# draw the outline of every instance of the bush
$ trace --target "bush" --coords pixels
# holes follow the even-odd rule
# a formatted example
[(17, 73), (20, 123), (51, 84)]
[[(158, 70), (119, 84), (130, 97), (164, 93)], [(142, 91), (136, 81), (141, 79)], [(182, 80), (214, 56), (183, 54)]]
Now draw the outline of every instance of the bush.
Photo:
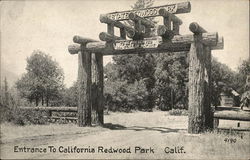
[(134, 109), (143, 110), (147, 110), (153, 107), (148, 105), (149, 103), (148, 93), (146, 89), (146, 87), (143, 80), (139, 81), (136, 81), (133, 83), (127, 83), (127, 81), (113, 81), (115, 82), (107, 81), (105, 84), (104, 94), (105, 100), (105, 106), (106, 106), (108, 110), (115, 111), (121, 111), (128, 112)]
[(48, 119), (44, 117), (46, 114), (46, 112), (42, 111), (26, 110), (22, 110), (18, 108), (16, 108), (12, 111), (11, 118), (12, 119), (8, 119), (8, 121), (18, 125), (22, 125), (35, 124), (45, 124), (49, 121), (46, 120)]
[(169, 111), (170, 116), (171, 115), (180, 116), (187, 116), (188, 115), (188, 111), (183, 109), (173, 109)]

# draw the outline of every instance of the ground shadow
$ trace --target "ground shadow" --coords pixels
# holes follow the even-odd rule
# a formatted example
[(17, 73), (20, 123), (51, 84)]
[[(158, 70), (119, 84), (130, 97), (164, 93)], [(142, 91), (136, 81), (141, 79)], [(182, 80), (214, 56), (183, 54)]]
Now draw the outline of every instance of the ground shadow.
[(105, 128), (107, 128), (113, 130), (121, 130), (126, 129), (126, 127), (118, 124), (108, 123), (106, 123), (102, 126)]
[(127, 130), (142, 131), (155, 131), (163, 133), (178, 132), (182, 131), (186, 131), (186, 129), (177, 129), (162, 127), (152, 127), (136, 126), (126, 127), (118, 124), (106, 123), (105, 123), (103, 127), (106, 128), (113, 130)]

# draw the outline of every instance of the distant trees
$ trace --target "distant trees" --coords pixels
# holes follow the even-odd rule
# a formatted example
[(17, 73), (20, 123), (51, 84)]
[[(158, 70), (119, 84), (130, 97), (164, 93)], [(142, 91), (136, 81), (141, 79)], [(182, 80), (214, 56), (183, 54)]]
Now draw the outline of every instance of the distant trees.
[(64, 89), (62, 99), (63, 99), (63, 103), (65, 106), (76, 107), (78, 103), (78, 91), (77, 82), (74, 82), (72, 86), (68, 88)]
[(60, 95), (60, 91), (64, 87), (63, 84), (64, 76), (62, 68), (59, 65), (56, 61), (55, 61), (51, 59), (53, 58), (39, 50), (35, 50), (29, 58), (27, 58), (27, 65), (26, 67), (27, 73), (23, 74), (21, 78), (16, 82), (16, 86), (21, 96), (31, 102), (35, 102), (36, 106), (41, 102), (43, 106), (45, 102), (48, 107), (50, 100), (57, 99)]
[(11, 90), (10, 90), (7, 78), (5, 76), (3, 85), (0, 91), (0, 115), (1, 113), (0, 119), (0, 123), (6, 121), (8, 121), (12, 119), (12, 114), (11, 114), (13, 109), (15, 108), (17, 104), (17, 100), (15, 96)]
[(243, 94), (241, 96), (241, 108), (243, 108), (245, 106), (249, 107), (250, 105), (250, 61), (246, 60), (239, 66), (239, 77), (241, 77), (243, 81), (243, 86), (242, 84), (243, 88), (242, 86)]

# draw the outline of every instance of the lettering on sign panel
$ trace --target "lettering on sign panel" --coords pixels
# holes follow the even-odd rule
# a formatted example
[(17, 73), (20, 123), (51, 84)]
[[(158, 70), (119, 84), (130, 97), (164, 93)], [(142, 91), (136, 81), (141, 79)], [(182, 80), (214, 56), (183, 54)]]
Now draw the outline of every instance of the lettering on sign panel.
[(149, 38), (151, 39), (137, 40), (121, 40), (115, 41), (114, 45), (114, 49), (117, 50), (135, 49), (138, 48), (157, 48), (160, 43), (161, 43), (161, 39), (157, 38)]
[(177, 10), (177, 5), (175, 4), (171, 5), (170, 5), (159, 7), (151, 8), (139, 10), (126, 11), (114, 13), (111, 13), (107, 14), (108, 18), (109, 18), (113, 20), (124, 20), (129, 19), (129, 13), (134, 13), (141, 17), (148, 17), (159, 16), (159, 13), (158, 13), (161, 8), (165, 8), (166, 10), (167, 11), (171, 13), (175, 13)]

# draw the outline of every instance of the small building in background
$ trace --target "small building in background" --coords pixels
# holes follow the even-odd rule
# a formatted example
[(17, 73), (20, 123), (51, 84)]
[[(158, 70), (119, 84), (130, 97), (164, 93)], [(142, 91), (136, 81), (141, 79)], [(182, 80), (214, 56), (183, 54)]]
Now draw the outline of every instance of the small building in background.
[(220, 105), (223, 106), (232, 106), (230, 107), (235, 106), (239, 106), (238, 102), (240, 97), (238, 96), (240, 96), (239, 93), (238, 93), (234, 90), (229, 91), (231, 92), (222, 92), (220, 95), (221, 100), (220, 101)]

